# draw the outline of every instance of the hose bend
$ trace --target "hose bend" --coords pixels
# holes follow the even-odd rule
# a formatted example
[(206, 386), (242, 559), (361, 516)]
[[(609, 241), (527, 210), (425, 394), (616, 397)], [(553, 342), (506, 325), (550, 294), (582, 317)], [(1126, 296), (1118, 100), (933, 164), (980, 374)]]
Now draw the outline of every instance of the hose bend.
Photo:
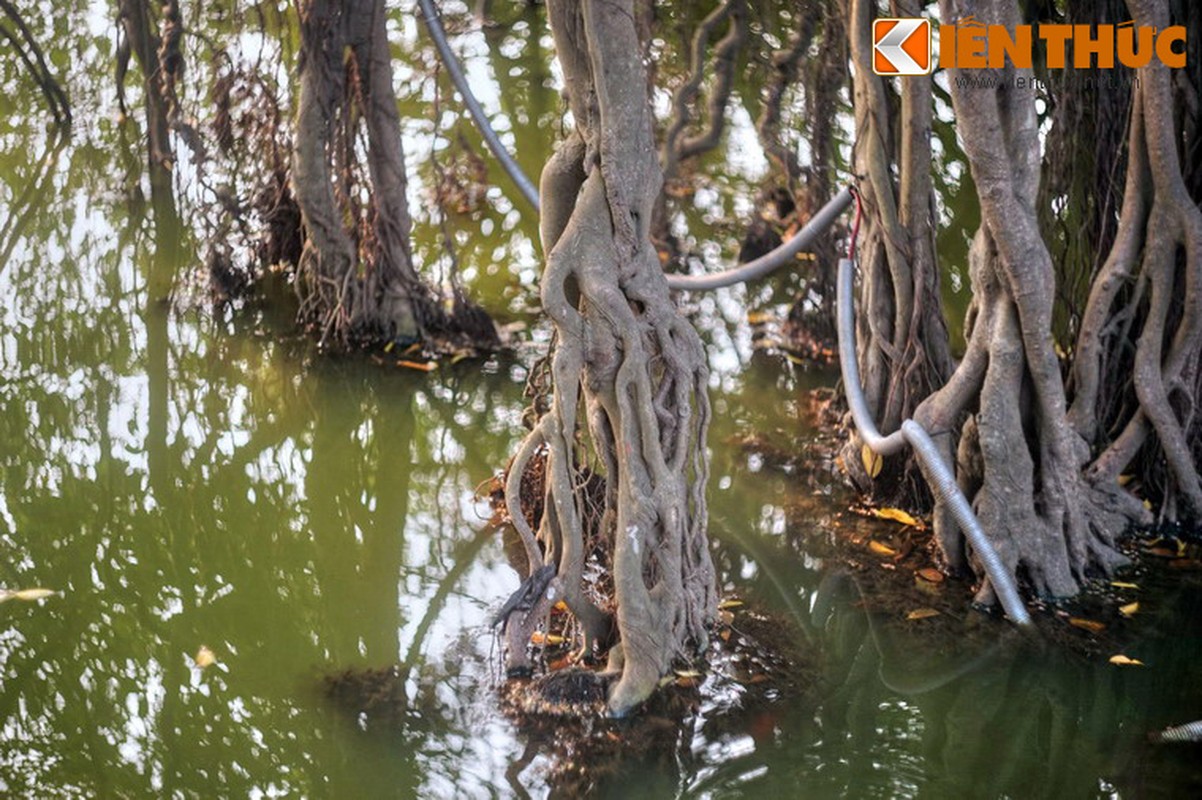
[(856, 429), (862, 439), (873, 451), (883, 456), (899, 452), (906, 443), (912, 447), (936, 496), (946, 504), (977, 554), (1007, 616), (1018, 625), (1027, 626), (1031, 624), (1030, 615), (1022, 601), (1013, 578), (993, 545), (989, 540), (957, 483), (951, 468), (943, 459), (928, 432), (916, 421), (907, 418), (898, 430), (886, 436), (882, 435), (874, 423), (863, 392), (856, 359), (856, 341), (853, 292), (854, 266), (851, 260), (844, 258), (839, 263), (837, 286), (837, 329), (841, 370), (846, 394)]

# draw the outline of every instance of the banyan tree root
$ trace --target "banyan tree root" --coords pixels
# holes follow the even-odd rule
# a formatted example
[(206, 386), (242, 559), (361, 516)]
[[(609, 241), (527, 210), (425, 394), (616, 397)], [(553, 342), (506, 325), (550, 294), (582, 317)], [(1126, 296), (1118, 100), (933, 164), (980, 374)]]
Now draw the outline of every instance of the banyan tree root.
[[(607, 671), (613, 678), (606, 701), (611, 714), (626, 715), (652, 693), (675, 659), (703, 652), (716, 607), (715, 576), (707, 545), (705, 485), (709, 469), (705, 441), (709, 417), (706, 362), (700, 338), (672, 304), (648, 229), (662, 177), (656, 156), (632, 3), (556, 0), (547, 6), (576, 128), (544, 168), (540, 190), (542, 204), (541, 237), (547, 261), (541, 284), (543, 307), (555, 326), (549, 410), (540, 417), (516, 454), (505, 491), (511, 517), (523, 539), (533, 568), (552, 564), (556, 574), (528, 614), (510, 616), (506, 629), (507, 666), (521, 665), (530, 633), (555, 602), (563, 600), (580, 625), (586, 651), (606, 642), (615, 623), (619, 640), (609, 651)], [(586, 555), (581, 466), (586, 463), (606, 477), (601, 535), (611, 543), (615, 609), (612, 616), (597, 606), (581, 588)], [(546, 448), (544, 512), (536, 535), (519, 508), (520, 478), (531, 457)]]
[[(1202, 356), (1202, 213), (1186, 187), (1178, 152), (1170, 70), (1154, 58), (1140, 73), (1134, 92), (1129, 138), (1127, 175), (1120, 218), (1112, 249), (1092, 287), (1079, 334), (1072, 377), (1075, 393), (1069, 416), (1078, 432), (1102, 451), (1086, 470), (1087, 479), (1131, 518), (1144, 515), (1137, 500), (1118, 488), (1119, 478), (1143, 452), (1145, 488), (1158, 487), (1162, 521), (1202, 517), (1202, 481), (1197, 470), (1202, 446), (1202, 417), (1197, 406)], [(1128, 0), (1137, 25), (1165, 27), (1170, 24), (1168, 4), (1162, 0)]]
[[(962, 428), (957, 457), (958, 479), (1007, 567), (1039, 596), (1075, 595), (1089, 570), (1109, 571), (1124, 560), (1113, 544), (1119, 532), (1109, 503), (1092, 491), (1082, 475), (1090, 448), (1069, 422), (1059, 362), (1051, 338), (1054, 269), (1038, 228), (1034, 204), (1039, 181), (1038, 134), (1033, 91), (1015, 88), (1024, 85), (1017, 74), (1004, 74), (999, 82), (1006, 90), (963, 88), (953, 81), (952, 94), (958, 122), (980, 200), (982, 221), (969, 254), (974, 299), (968, 319), (968, 352), (946, 386), (922, 404), (915, 417), (931, 431), (947, 431), (975, 406), (976, 411)], [(936, 531), (945, 555), (954, 567), (963, 563), (965, 553), (947, 509), (936, 505)], [(1022, 21), (1013, 0), (994, 0), (974, 6), (974, 14), (988, 23), (1013, 26)], [(955, 22), (961, 15), (959, 2), (942, 0), (944, 22)], [(993, 602), (993, 590), (986, 579), (977, 595), (980, 602)], [(941, 436), (946, 455), (951, 455), (951, 436)], [(1021, 73), (1010, 65), (1005, 72)]]

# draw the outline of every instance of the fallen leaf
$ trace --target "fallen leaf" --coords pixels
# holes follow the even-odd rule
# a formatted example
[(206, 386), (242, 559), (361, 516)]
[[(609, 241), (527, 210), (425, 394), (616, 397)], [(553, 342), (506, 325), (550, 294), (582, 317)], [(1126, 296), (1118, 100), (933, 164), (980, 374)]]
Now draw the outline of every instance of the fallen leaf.
[(1133, 602), (1123, 606), (1119, 610), (1121, 615), (1128, 618), (1133, 616), (1139, 609), (1139, 602)]
[(940, 615), (940, 611), (930, 608), (921, 608), (911, 611), (906, 615), (906, 619), (912, 621), (925, 619)]
[(734, 621), (734, 615), (732, 611), (719, 609), (718, 619), (720, 624), (730, 626)]
[(1099, 633), (1105, 629), (1105, 624), (1096, 621), (1074, 617), (1070, 617), (1068, 621), (1070, 625), (1095, 634)]
[(869, 542), (869, 548), (873, 553), (888, 557), (896, 556), (897, 552), (894, 548), (874, 540)]
[(204, 669), (212, 665), (216, 662), (216, 657), (212, 650), (205, 645), (201, 645), (194, 659), (195, 666), (200, 669)]
[(721, 611), (722, 610), (740, 607), (744, 605), (744, 602), (740, 600), (732, 598), (721, 601), (718, 607)]
[(895, 521), (907, 526), (922, 527), (922, 523), (911, 515), (900, 509), (887, 507), (885, 508), (872, 509), (873, 516), (884, 519)]
[(395, 341), (389, 341), (382, 350), (386, 353), (391, 353), (395, 346)]
[(944, 581), (945, 577), (938, 569), (928, 567), (917, 570), (917, 576), (926, 581), (932, 583), (940, 583)]
[(1143, 502), (1144, 507), (1149, 511), (1151, 511), (1153, 507), (1151, 501), (1146, 499)]
[(402, 359), (395, 362), (396, 366), (421, 371), (430, 372), (437, 368), (437, 363), (431, 361), (425, 362), (416, 362)]
[(535, 645), (544, 645), (551, 646), (563, 644), (565, 640), (563, 636), (552, 634), (544, 634), (536, 630), (531, 636), (531, 642)]
[(43, 599), (57, 594), (57, 591), (41, 588), (17, 590), (0, 589), (0, 602), (5, 602), (14, 599), (29, 602)]
[(1115, 588), (1128, 589), (1135, 590), (1139, 588), (1137, 584), (1133, 583), (1117, 581), (1113, 581), (1109, 584)]
[(698, 678), (702, 676), (701, 672), (694, 670), (675, 670), (676, 676), (682, 678)]
[(1136, 659), (1132, 659), (1123, 654), (1117, 654), (1109, 658), (1109, 663), (1122, 666), (1144, 666), (1143, 662)]
[(1123, 474), (1118, 476), (1117, 483), (1118, 481), (1119, 486), (1124, 487), (1128, 485), (1134, 478), (1134, 476), (1130, 474)]
[(728, 628), (724, 628), (719, 632), (719, 636), (724, 642), (728, 642), (731, 636), (731, 630)]
[(870, 478), (875, 479), (881, 472), (883, 465), (883, 460), (881, 456), (874, 451), (865, 443), (861, 449), (861, 456), (863, 465), (866, 472)]
[(754, 311), (747, 314), (747, 322), (752, 325), (758, 325), (770, 322), (774, 319), (774, 315), (770, 312), (764, 311)]

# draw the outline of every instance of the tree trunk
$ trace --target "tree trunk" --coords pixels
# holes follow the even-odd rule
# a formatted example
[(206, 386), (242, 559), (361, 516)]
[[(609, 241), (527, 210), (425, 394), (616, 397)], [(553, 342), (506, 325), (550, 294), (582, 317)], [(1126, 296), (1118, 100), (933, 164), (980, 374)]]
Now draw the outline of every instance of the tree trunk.
[[(982, 221), (969, 252), (973, 299), (969, 314), (967, 354), (946, 388), (933, 397), (917, 418), (933, 430), (945, 429), (976, 401), (975, 412), (962, 427), (959, 451), (959, 479), (1005, 563), (1016, 576), (1025, 577), (1034, 593), (1045, 596), (1074, 595), (1091, 567), (1107, 571), (1124, 560), (1113, 546), (1119, 529), (1101, 497), (1091, 491), (1080, 473), (1089, 456), (1089, 447), (1069, 423), (1063, 383), (1051, 333), (1055, 285), (1052, 261), (1038, 229), (1035, 204), (1039, 181), (1039, 142), (1031, 71), (1008, 66), (995, 72), (996, 89), (957, 84), (957, 69), (951, 75), (953, 102), (960, 134), (978, 191)], [(947, 25), (972, 14), (979, 22), (1013, 27), (1022, 22), (1014, 0), (987, 0), (970, 3), (941, 0), (942, 18)], [(959, 556), (953, 522), (945, 510), (937, 507), (936, 526), (940, 541), (953, 563)], [(986, 580), (977, 599), (992, 602), (992, 590)]]
[[(581, 589), (585, 557), (581, 464), (587, 462), (606, 477), (600, 532), (612, 549), (615, 616), (620, 641), (609, 652), (609, 671), (617, 677), (607, 700), (612, 714), (625, 715), (650, 695), (675, 658), (703, 650), (716, 605), (716, 584), (707, 544), (705, 486), (708, 470), (705, 436), (709, 418), (706, 361), (699, 336), (674, 308), (650, 236), (652, 213), (661, 182), (632, 2), (550, 1), (549, 15), (576, 128), (544, 168), (540, 190), (543, 209), (541, 235), (547, 263), (542, 280), (542, 300), (556, 332), (551, 358), (552, 396), (549, 411), (540, 418), (514, 458), (506, 493), (511, 515), (525, 541), (533, 568), (546, 563), (556, 575), (525, 623), (512, 616), (507, 631), (510, 665), (524, 661), (529, 629), (562, 597), (584, 629), (586, 650), (607, 637), (610, 619)], [(546, 502), (537, 542), (518, 509), (517, 488), (527, 462), (539, 449), (546, 449)], [(587, 422), (587, 453), (577, 436)]]
[(474, 344), (495, 345), (496, 334), (485, 314), (456, 295), (451, 314), (445, 313), (434, 291), (421, 280), (414, 266), (409, 238), (411, 223), (406, 196), (406, 177), (397, 102), (392, 84), (391, 60), (383, 0), (302, 0), (299, 10), (301, 31), (300, 86), (292, 179), (307, 238), (297, 272), (301, 321), (315, 330), (323, 344), (332, 341), (345, 345), (408, 341), (442, 335), (462, 336)]
[[(849, 30), (855, 74), (854, 97), (856, 126), (855, 165), (864, 212), (859, 261), (863, 272), (858, 306), (859, 360), (866, 398), (879, 428), (886, 434), (898, 429), (904, 420), (913, 416), (918, 404), (944, 383), (952, 371), (948, 335), (941, 309), (934, 234), (936, 224), (931, 173), (931, 119), (933, 111), (931, 80), (927, 77), (904, 78), (900, 83), (900, 98), (894, 97), (887, 82), (867, 69), (872, 62), (871, 30), (877, 4), (871, 0), (853, 0)], [(928, 503), (926, 489), (907, 456), (896, 456), (874, 480), (862, 465), (860, 440), (853, 435), (842, 457), (855, 482), (879, 496), (896, 502), (901, 494)], [(898, 14), (917, 16), (922, 7), (902, 2)]]

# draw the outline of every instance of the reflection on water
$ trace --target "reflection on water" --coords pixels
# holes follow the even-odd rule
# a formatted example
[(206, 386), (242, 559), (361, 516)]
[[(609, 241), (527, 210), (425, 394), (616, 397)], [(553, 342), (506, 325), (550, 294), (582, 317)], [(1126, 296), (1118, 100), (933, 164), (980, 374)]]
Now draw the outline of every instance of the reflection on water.
[[(200, 261), (186, 218), (170, 196), (148, 198), (137, 122), (113, 123), (111, 11), (103, 4), (72, 0), (34, 23), (71, 92), (79, 123), (69, 140), (45, 129), (33, 90), (7, 59), (0, 68), (0, 543), (0, 585), (57, 589), (51, 599), (0, 604), (0, 793), (17, 796), (538, 796), (553, 790), (561, 749), (523, 734), (497, 707), (488, 620), (519, 582), (475, 489), (504, 463), (520, 434), (522, 380), (536, 351), (422, 374), (315, 357), (277, 306), (214, 314), (187, 299), (173, 276), (192, 274)], [(710, 679), (698, 710), (646, 752), (618, 749), (596, 789), (616, 796), (1105, 796), (1197, 789), (1198, 773), (1176, 755), (1138, 744), (1144, 730), (1202, 715), (1193, 662), (1202, 650), (1197, 634), (1181, 624), (1199, 613), (1196, 583), (1164, 596), (1183, 612), (1157, 611), (1138, 653), (1151, 667), (1133, 671), (988, 641), (1004, 629), (983, 621), (980, 646), (907, 668), (913, 644), (867, 610), (852, 586), (796, 546), (794, 503), (806, 498), (807, 526), (823, 530), (838, 511), (823, 479), (801, 481), (803, 465), (775, 459), (807, 448), (806, 392), (833, 379), (752, 354), (743, 290), (695, 299), (714, 368), (712, 529), (724, 593), (742, 596), (772, 620), (770, 650), (795, 656), (792, 685), (757, 686), (737, 665)], [(515, 5), (505, 26), (481, 30), (449, 3), (473, 79), (498, 89), (480, 98), (531, 174), (558, 137), (560, 103), (541, 9)], [(482, 207), (454, 221), (464, 279), (499, 317), (522, 317), (534, 306), (538, 263), (533, 222), (495, 167)], [(450, 117), (436, 141), (429, 114), (431, 54), (412, 14), (393, 14), (416, 208), (426, 209), (430, 150), (455, 141)], [(383, 723), (351, 714), (322, 696), (323, 677), (349, 669), (396, 667), (395, 716)], [(694, 236), (733, 215), (764, 167), (748, 156), (681, 211)], [(436, 221), (423, 209), (416, 231), (419, 252), (430, 265), (442, 259)], [(731, 137), (747, 136), (757, 97), (754, 82), (742, 81)], [(193, 20), (226, 37), (231, 29), (217, 3)], [(697, 248), (717, 263), (735, 248), (731, 229), (715, 248)], [(657, 42), (665, 71), (678, 62), (680, 45)], [(682, 25), (702, 10), (682, 3), (669, 17)], [(217, 660), (202, 670), (193, 659), (204, 645)]]

